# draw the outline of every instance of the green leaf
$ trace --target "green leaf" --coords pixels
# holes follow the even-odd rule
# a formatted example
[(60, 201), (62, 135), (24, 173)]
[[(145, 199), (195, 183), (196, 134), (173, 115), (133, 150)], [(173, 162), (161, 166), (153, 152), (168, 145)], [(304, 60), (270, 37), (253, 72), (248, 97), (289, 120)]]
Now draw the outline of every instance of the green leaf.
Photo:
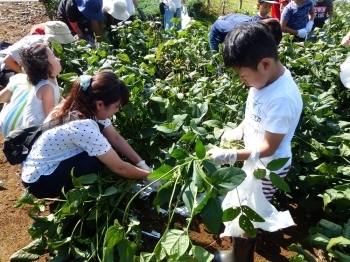
[(256, 232), (254, 227), (252, 223), (247, 216), (246, 216), (242, 214), (239, 218), (239, 225), (249, 236), (254, 237), (256, 236)]
[(229, 208), (225, 210), (224, 210), (223, 214), (222, 221), (225, 222), (231, 221), (238, 217), (238, 216), (241, 212), (241, 208), (240, 207), (232, 208), (233, 207)]
[(79, 206), (86, 200), (87, 196), (87, 192), (85, 189), (81, 189), (75, 188), (67, 192), (66, 196), (68, 205), (69, 205), (70, 214), (72, 215), (75, 214)]
[(241, 208), (242, 210), (245, 214), (251, 221), (258, 222), (265, 222), (265, 221), (261, 216), (248, 206), (244, 205), (242, 205)]
[(206, 155), (206, 150), (201, 141), (202, 140), (197, 139), (195, 147), (195, 150), (196, 154), (199, 159), (204, 159)]
[(273, 185), (277, 187), (277, 188), (289, 193), (290, 192), (290, 188), (289, 186), (280, 176), (273, 172), (271, 172), (269, 176), (270, 180), (273, 184)]
[(310, 234), (305, 240), (306, 242), (312, 246), (319, 248), (326, 248), (330, 240), (331, 239), (327, 237), (322, 234), (318, 233), (314, 234)]
[(162, 238), (161, 243), (162, 247), (169, 256), (173, 256), (174, 258), (182, 256), (187, 250), (189, 246), (190, 241), (189, 237), (186, 232), (180, 230), (174, 229), (170, 229), (172, 230), (167, 231)]
[(13, 260), (20, 261), (32, 261), (37, 260), (39, 259), (41, 255), (39, 254), (32, 253), (24, 251), (25, 250), (20, 249), (10, 256), (10, 260), (13, 261)]
[(30, 205), (35, 205), (36, 201), (33, 195), (29, 193), (29, 192), (27, 188), (22, 195), (20, 199), (14, 206), (15, 207), (21, 207), (27, 204)]
[(299, 246), (293, 243), (293, 244), (289, 246), (289, 250), (292, 251), (299, 253), (297, 254), (302, 254), (305, 258), (307, 262), (316, 262), (316, 260), (303, 249)]
[(222, 223), (221, 218), (222, 220), (223, 212), (221, 206), (221, 201), (219, 198), (215, 197), (211, 197), (203, 208), (201, 214), (201, 216), (206, 227), (215, 235), (217, 235), (220, 229), (221, 223)]
[(108, 188), (104, 191), (103, 196), (108, 196), (116, 194), (118, 191), (116, 187), (114, 186), (112, 186)]
[(171, 153), (170, 155), (172, 155), (170, 156), (176, 159), (184, 158), (188, 156), (188, 151), (185, 149), (174, 149)]
[(137, 243), (132, 242), (125, 238), (123, 238), (118, 245), (119, 261), (128, 262), (134, 262), (134, 258), (137, 248)]
[(154, 253), (150, 253), (142, 252), (140, 254), (140, 262), (157, 262), (156, 258)]
[(196, 261), (203, 262), (211, 262), (213, 260), (214, 256), (202, 247), (198, 246), (193, 246), (192, 249), (193, 256), (198, 260)]
[[(171, 166), (167, 165), (163, 165), (157, 169), (150, 174), (147, 178), (159, 178), (166, 174), (167, 173), (169, 173), (173, 168)], [(166, 177), (168, 177), (172, 175), (173, 174), (167, 174)], [(163, 179), (165, 179), (164, 177)]]
[(195, 199), (197, 195), (197, 191), (198, 189), (194, 182), (191, 182), (188, 187), (186, 187), (182, 196), (183, 201), (189, 212), (192, 214), (192, 212), (194, 208), (195, 203)]
[(321, 219), (318, 224), (318, 227), (322, 229), (322, 233), (328, 237), (330, 238), (337, 237), (341, 236), (343, 230), (341, 226), (337, 224), (327, 220), (323, 219)]
[(71, 242), (72, 238), (71, 237), (67, 237), (65, 238), (64, 238), (60, 240), (52, 241), (53, 242), (49, 241), (48, 240), (48, 244), (49, 244), (51, 248), (56, 249), (59, 247)]
[(186, 141), (190, 142), (194, 141), (195, 137), (196, 139), (196, 134), (194, 132), (190, 131), (186, 133), (178, 140), (181, 141)]
[(333, 165), (323, 162), (325, 163), (323, 163), (315, 168), (317, 170), (322, 173), (322, 174), (331, 176), (336, 175), (337, 171), (335, 167)]
[(103, 244), (103, 261), (105, 262), (114, 261), (114, 247), (123, 239), (125, 234), (124, 233), (123, 227), (119, 224), (117, 220), (115, 220), (115, 225), (109, 227), (106, 232)]
[(213, 187), (216, 188), (221, 195), (224, 195), (238, 186), (243, 182), (246, 177), (246, 175), (244, 171), (239, 168), (233, 167), (223, 167), (225, 168), (221, 168), (214, 173), (211, 178)]
[(340, 249), (341, 247), (341, 249), (350, 245), (350, 240), (343, 237), (343, 236), (339, 236), (341, 237), (331, 238), (326, 248), (328, 250), (332, 248), (332, 247), (336, 245), (341, 246)]
[(98, 176), (95, 174), (87, 174), (89, 175), (84, 175), (77, 178), (76, 179), (82, 184), (92, 184), (97, 180)]
[(256, 179), (262, 179), (266, 177), (266, 169), (255, 169), (253, 173)]
[(221, 122), (217, 120), (209, 120), (205, 121), (201, 124), (206, 125), (210, 127), (217, 127), (222, 128), (222, 122)]
[(281, 158), (275, 159), (268, 163), (267, 165), (267, 169), (271, 171), (276, 171), (284, 167), (289, 160), (291, 158), (287, 157), (289, 158)]

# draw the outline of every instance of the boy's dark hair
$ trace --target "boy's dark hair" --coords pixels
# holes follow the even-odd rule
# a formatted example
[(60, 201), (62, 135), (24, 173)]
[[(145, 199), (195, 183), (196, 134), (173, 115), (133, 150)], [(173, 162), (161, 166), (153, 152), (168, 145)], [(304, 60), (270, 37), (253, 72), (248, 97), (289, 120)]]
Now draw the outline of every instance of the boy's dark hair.
[(267, 25), (257, 22), (252, 22), (250, 23), (244, 23), (236, 27), (227, 35), (223, 44), (223, 59), (226, 67), (246, 67), (257, 71), (257, 66), (263, 58), (270, 58), (278, 60), (277, 47), (274, 39)]
[(20, 49), (19, 55), (20, 59), (20, 63), (24, 70), (27, 75), (28, 80), (32, 85), (36, 85), (38, 83), (43, 79), (51, 78), (52, 76), (51, 66), (48, 60), (48, 55), (47, 57), (46, 51), (47, 45), (40, 43), (36, 43), (28, 47)]
[(111, 72), (99, 72), (92, 77), (90, 85), (89, 85), (84, 92), (81, 87), (80, 79), (79, 78), (74, 82), (71, 90), (63, 104), (52, 117), (54, 119), (61, 119), (66, 116), (71, 112), (77, 110), (80, 118), (85, 119), (89, 118), (94, 119), (96, 106), (95, 101), (103, 101), (105, 107), (117, 102), (120, 101), (122, 106), (128, 103), (129, 101), (130, 94), (128, 89), (124, 82), (119, 79), (115, 73)]
[(273, 36), (275, 40), (276, 45), (278, 46), (280, 43), (282, 39), (282, 31), (280, 22), (277, 19), (273, 18), (267, 18), (265, 19), (257, 21), (260, 23), (266, 24), (269, 28), (270, 32)]

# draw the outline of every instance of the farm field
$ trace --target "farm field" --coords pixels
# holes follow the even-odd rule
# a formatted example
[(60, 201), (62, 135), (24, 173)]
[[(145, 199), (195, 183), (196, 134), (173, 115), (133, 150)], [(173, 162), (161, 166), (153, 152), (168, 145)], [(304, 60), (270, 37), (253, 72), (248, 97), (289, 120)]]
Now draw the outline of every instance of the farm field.
[[(93, 191), (97, 183), (101, 184), (104, 192), (100, 202), (95, 201), (94, 194), (86, 196), (84, 188), (78, 185), (67, 198), (80, 201), (47, 205), (28, 197), (22, 200), (23, 208), (14, 208), (24, 191), (20, 181), (20, 168), (6, 163), (4, 156), (0, 153), (0, 180), (4, 181), (4, 186), (0, 188), (0, 261), (8, 261), (12, 254), (32, 241), (31, 237), (36, 240), (35, 251), (29, 248), (22, 255), (40, 261), (48, 260), (46, 244), (50, 245), (51, 254), (62, 261), (83, 261), (83, 256), (109, 261), (101, 247), (117, 240), (105, 237), (107, 231), (114, 234), (136, 235), (135, 239), (123, 238), (117, 253), (127, 261), (132, 261), (123, 248), (142, 256), (143, 261), (157, 261), (163, 256), (164, 261), (210, 261), (210, 253), (229, 248), (230, 244), (227, 238), (221, 239), (213, 236), (222, 231), (221, 217), (214, 213), (221, 188), (204, 181), (202, 177), (212, 177), (216, 171), (204, 157), (207, 145), (218, 145), (220, 136), (224, 128), (233, 127), (242, 119), (245, 97), (248, 90), (232, 72), (222, 67), (222, 57), (210, 53), (207, 41), (207, 28), (196, 21), (191, 28), (178, 33), (172, 31), (170, 41), (154, 23), (135, 23), (131, 26), (121, 26), (113, 34), (109, 44), (101, 44), (98, 49), (93, 49), (82, 42), (64, 49), (56, 44), (53, 48), (63, 67), (59, 80), (66, 93), (77, 75), (84, 73), (92, 74), (102, 69), (115, 71), (130, 88), (132, 96), (131, 103), (112, 121), (117, 129), (156, 171), (154, 176), (167, 182), (154, 198), (145, 202), (119, 191), (119, 187), (130, 188), (132, 183), (120, 181), (107, 172), (98, 177), (87, 177), (85, 182)], [(336, 9), (334, 23), (325, 32), (316, 32), (316, 37), (326, 42), (292, 44), (287, 35), (281, 44), (279, 50), (281, 60), (292, 72), (301, 89), (304, 103), (304, 115), (293, 143), (293, 167), (287, 179), (291, 192), (278, 191), (274, 204), (280, 210), (290, 210), (296, 226), (265, 235), (263, 249), (256, 252), (254, 261), (326, 261), (329, 254), (341, 261), (348, 261), (349, 221), (349, 172), (350, 140), (347, 135), (350, 126), (349, 111), (349, 95), (339, 80), (339, 64), (346, 59), (349, 50), (339, 45), (341, 37), (349, 30), (350, 8), (345, 4)], [(0, 19), (7, 22), (0, 27), (0, 39), (13, 42), (24, 36), (32, 24), (48, 20), (43, 7), (40, 3), (21, 3), (16, 4), (0, 3)], [(173, 220), (159, 214), (151, 206), (152, 199), (156, 207), (171, 208), (184, 203), (193, 210), (193, 215), (188, 219), (173, 213)], [(170, 237), (180, 236), (178, 241), (164, 241), (160, 243), (151, 239), (142, 239), (138, 234), (141, 229), (136, 219), (141, 222), (142, 230), (149, 232), (153, 229)], [(196, 209), (189, 199), (194, 199), (200, 192), (206, 192), (208, 197)], [(91, 223), (101, 228), (95, 236), (88, 234), (87, 230), (95, 230)], [(115, 211), (115, 207), (130, 213), (135, 219)], [(176, 252), (168, 251), (178, 246), (189, 246)], [(49, 233), (51, 226), (63, 233), (57, 234)], [(197, 260), (187, 260), (193, 253), (198, 255)], [(240, 165), (229, 171), (233, 174), (239, 170)], [(32, 207), (35, 215), (27, 216)], [(35, 221), (29, 234), (26, 230)], [(81, 211), (85, 215), (78, 221)], [(294, 252), (288, 249), (292, 244)], [(38, 210), (46, 210), (42, 215)], [(113, 216), (114, 223), (108, 219)], [(46, 255), (36, 258), (41, 253)]]

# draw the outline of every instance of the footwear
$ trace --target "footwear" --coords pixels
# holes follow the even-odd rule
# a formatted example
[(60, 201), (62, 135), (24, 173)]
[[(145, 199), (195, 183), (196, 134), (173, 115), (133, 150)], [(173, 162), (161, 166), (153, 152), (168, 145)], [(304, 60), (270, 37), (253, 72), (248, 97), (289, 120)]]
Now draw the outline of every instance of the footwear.
[(254, 262), (254, 255), (257, 238), (251, 238), (233, 237), (232, 240), (232, 250), (226, 251), (219, 251), (215, 252), (214, 257), (214, 262)]

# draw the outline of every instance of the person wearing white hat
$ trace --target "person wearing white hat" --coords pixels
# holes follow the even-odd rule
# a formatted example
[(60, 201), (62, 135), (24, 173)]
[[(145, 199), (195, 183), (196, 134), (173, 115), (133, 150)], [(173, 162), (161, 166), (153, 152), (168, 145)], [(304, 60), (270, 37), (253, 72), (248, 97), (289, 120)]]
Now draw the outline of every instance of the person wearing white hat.
[(119, 22), (127, 20), (131, 17), (127, 10), (127, 4), (125, 0), (104, 0), (103, 3), (103, 8), (102, 8), (104, 15), (104, 21), (107, 28), (108, 28), (112, 25), (117, 25)]
[(9, 83), (9, 78), (17, 73), (22, 72), (21, 67), (19, 65), (19, 51), (26, 45), (31, 45), (35, 43), (52, 42), (57, 42), (61, 44), (68, 44), (74, 42), (75, 40), (71, 34), (69, 29), (66, 24), (60, 21), (49, 21), (44, 24), (44, 31), (45, 35), (28, 35), (24, 37), (6, 49), (0, 51), (0, 85), (4, 87)]

